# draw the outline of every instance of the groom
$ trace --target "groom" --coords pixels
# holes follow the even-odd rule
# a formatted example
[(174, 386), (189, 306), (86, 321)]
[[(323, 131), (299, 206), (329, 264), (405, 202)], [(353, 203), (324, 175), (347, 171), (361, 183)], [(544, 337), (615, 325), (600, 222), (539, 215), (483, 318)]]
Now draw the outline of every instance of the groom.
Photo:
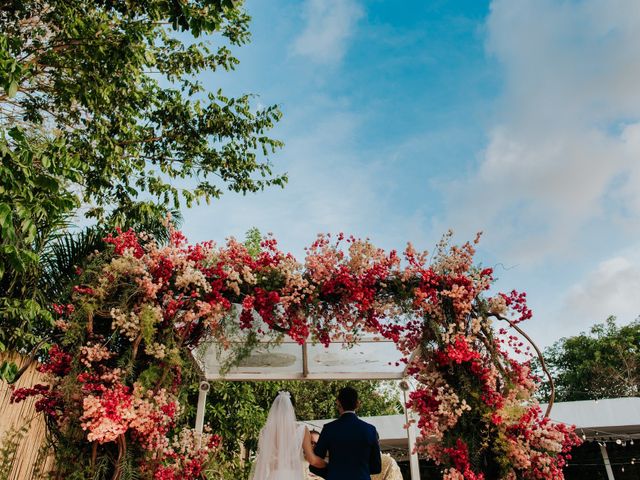
[(337, 399), (337, 406), (341, 417), (325, 425), (315, 448), (315, 454), (322, 458), (329, 456), (329, 464), (326, 470), (322, 470), (312, 467), (311, 471), (329, 480), (370, 480), (370, 474), (381, 473), (381, 455), (378, 441), (378, 437), (375, 427), (359, 419), (355, 413), (359, 407), (359, 403), (357, 391), (349, 386), (340, 390)]

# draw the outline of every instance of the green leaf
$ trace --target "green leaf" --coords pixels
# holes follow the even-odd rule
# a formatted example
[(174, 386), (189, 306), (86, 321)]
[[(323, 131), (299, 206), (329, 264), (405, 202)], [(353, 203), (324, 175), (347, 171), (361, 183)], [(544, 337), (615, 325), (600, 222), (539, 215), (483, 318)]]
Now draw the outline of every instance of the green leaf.
[(3, 234), (6, 235), (8, 234), (6, 232), (9, 227), (13, 228), (12, 213), (11, 207), (5, 203), (0, 203), (0, 228), (2, 228)]
[(16, 94), (18, 90), (18, 82), (14, 80), (9, 85), (7, 92), (8, 97), (11, 98), (15, 97)]
[(46, 175), (40, 175), (34, 178), (34, 183), (43, 189), (53, 192), (57, 191), (59, 189), (59, 185), (58, 181), (54, 178), (50, 176)]
[(18, 366), (13, 362), (3, 361), (0, 367), (0, 379), (4, 379), (7, 383), (11, 383), (14, 381), (18, 371)]

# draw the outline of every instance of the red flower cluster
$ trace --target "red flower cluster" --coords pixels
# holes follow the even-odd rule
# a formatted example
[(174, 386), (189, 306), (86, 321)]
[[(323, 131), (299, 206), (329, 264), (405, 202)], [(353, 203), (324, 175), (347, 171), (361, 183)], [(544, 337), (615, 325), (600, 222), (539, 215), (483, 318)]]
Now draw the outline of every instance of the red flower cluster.
[(63, 351), (59, 345), (53, 344), (48, 351), (49, 359), (44, 363), (38, 366), (38, 371), (45, 373), (50, 373), (57, 376), (66, 376), (71, 370), (72, 355)]
[(13, 390), (10, 399), (10, 403), (18, 403), (25, 400), (30, 397), (40, 396), (41, 398), (35, 401), (34, 406), (36, 412), (40, 412), (55, 418), (58, 416), (59, 412), (63, 405), (59, 392), (51, 390), (50, 386), (41, 384), (37, 384), (30, 388), (19, 388)]
[(442, 366), (452, 364), (460, 364), (464, 362), (473, 362), (481, 358), (480, 354), (475, 350), (471, 350), (469, 344), (464, 336), (458, 335), (455, 339), (453, 344), (447, 345), (444, 350), (439, 350), (435, 352), (436, 361)]
[(509, 307), (515, 312), (519, 313), (520, 315), (518, 319), (513, 322), (518, 323), (529, 319), (533, 316), (532, 311), (528, 306), (526, 302), (526, 292), (517, 292), (516, 290), (512, 290), (508, 295), (504, 294), (501, 294), (505, 301), (507, 306)]
[(419, 414), (418, 425), (421, 431), (428, 431), (433, 429), (437, 421), (436, 415), (441, 403), (440, 399), (432, 391), (422, 388), (410, 392), (407, 407)]
[(485, 476), (481, 473), (476, 473), (472, 470), (469, 459), (469, 453), (467, 444), (462, 439), (457, 439), (455, 443), (455, 447), (448, 447), (443, 449), (444, 453), (449, 456), (450, 462), (454, 467), (457, 470), (464, 475), (464, 480), (484, 480)]
[(25, 400), (27, 398), (33, 396), (46, 395), (50, 389), (49, 385), (37, 384), (30, 388), (18, 388), (13, 390), (10, 399), (10, 403), (18, 403)]
[(162, 257), (158, 261), (156, 267), (152, 271), (153, 278), (156, 282), (167, 283), (169, 282), (174, 273), (174, 266), (170, 259)]
[(130, 229), (125, 232), (123, 232), (119, 226), (116, 230), (117, 234), (116, 236), (109, 234), (104, 239), (105, 243), (114, 245), (114, 250), (117, 255), (123, 255), (128, 250), (130, 250), (135, 258), (141, 258), (144, 254), (144, 250), (139, 242), (138, 236), (134, 230)]
[(61, 316), (65, 315), (69, 315), (73, 313), (75, 309), (74, 305), (72, 304), (63, 305), (54, 303), (52, 306), (53, 311), (57, 314)]
[(78, 294), (81, 295), (90, 295), (88, 296), (94, 295), (94, 290), (90, 287), (79, 285), (75, 285), (73, 288), (73, 292)]

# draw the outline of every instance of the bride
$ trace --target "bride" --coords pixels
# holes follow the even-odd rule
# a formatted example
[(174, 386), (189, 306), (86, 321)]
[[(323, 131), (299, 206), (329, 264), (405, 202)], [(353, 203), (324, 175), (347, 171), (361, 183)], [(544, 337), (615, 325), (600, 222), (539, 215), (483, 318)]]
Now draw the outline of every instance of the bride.
[(310, 433), (306, 426), (297, 424), (294, 409), (289, 392), (279, 392), (270, 409), (266, 423), (260, 434), (258, 445), (258, 451), (252, 475), (250, 480), (301, 480), (304, 476), (303, 467), (305, 458), (311, 465), (321, 468), (326, 467), (327, 463), (322, 459), (314, 454), (311, 441)]

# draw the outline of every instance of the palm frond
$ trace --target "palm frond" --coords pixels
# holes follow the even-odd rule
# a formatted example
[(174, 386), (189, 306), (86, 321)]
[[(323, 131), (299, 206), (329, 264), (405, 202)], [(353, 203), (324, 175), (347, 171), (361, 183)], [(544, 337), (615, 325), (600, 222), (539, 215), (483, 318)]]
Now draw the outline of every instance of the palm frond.
[(177, 226), (182, 222), (182, 216), (179, 210), (171, 209), (147, 202), (141, 202), (129, 207), (128, 212), (114, 210), (104, 226), (92, 226), (79, 231), (70, 231), (67, 224), (60, 229), (50, 232), (40, 255), (41, 274), (38, 286), (44, 301), (52, 301), (63, 298), (75, 281), (77, 268), (85, 265), (88, 258), (95, 250), (102, 250), (105, 246), (104, 239), (116, 226), (125, 229), (131, 228), (139, 232), (145, 232), (161, 244), (167, 242), (169, 238), (169, 230), (167, 226), (167, 216), (171, 216), (171, 222)]
[(104, 248), (104, 240), (105, 233), (102, 229), (95, 227), (90, 227), (76, 233), (67, 231), (56, 235), (51, 238), (45, 248), (40, 258), (40, 262), (42, 270), (39, 287), (45, 297), (52, 300), (63, 296), (75, 280), (77, 268), (83, 266), (90, 254), (97, 250)]
[(92, 480), (106, 480), (108, 477), (109, 468), (114, 460), (105, 455), (99, 457), (96, 463), (93, 474)]
[(140, 478), (138, 469), (136, 467), (135, 462), (135, 458), (131, 451), (132, 450), (127, 450), (121, 459), (118, 467), (121, 473), (120, 480), (137, 480)]

